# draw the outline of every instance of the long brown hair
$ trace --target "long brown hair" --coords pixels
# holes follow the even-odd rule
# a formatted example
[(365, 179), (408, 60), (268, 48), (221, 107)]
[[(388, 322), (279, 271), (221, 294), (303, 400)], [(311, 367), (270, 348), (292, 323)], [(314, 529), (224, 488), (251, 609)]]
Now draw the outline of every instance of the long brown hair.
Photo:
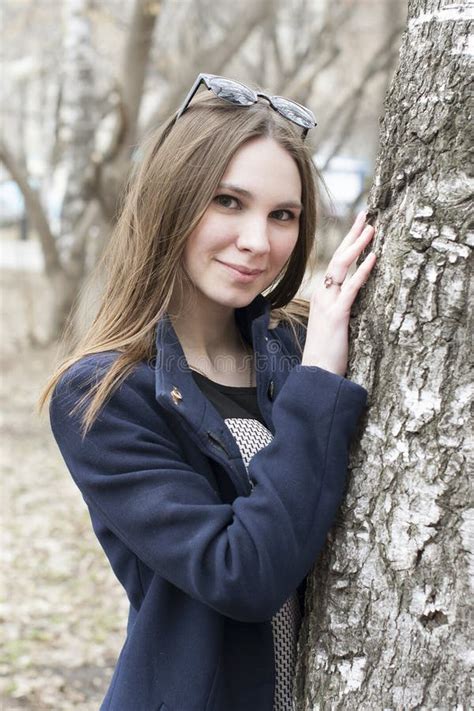
[(92, 323), (73, 348), (69, 356), (61, 361), (48, 381), (37, 404), (40, 412), (62, 375), (75, 363), (88, 354), (117, 350), (118, 356), (104, 375), (74, 409), (78, 409), (86, 398), (91, 400), (83, 415), (83, 436), (88, 431), (106, 399), (140, 361), (152, 358), (154, 354), (156, 323), (166, 313), (175, 287), (183, 293), (193, 286), (182, 267), (182, 256), (188, 237), (202, 218), (232, 157), (245, 142), (255, 137), (270, 137), (281, 145), (295, 160), (301, 177), (303, 206), (297, 243), (283, 270), (264, 293), (271, 305), (273, 322), (283, 320), (291, 326), (296, 337), (295, 324), (303, 325), (308, 312), (308, 303), (301, 299), (292, 300), (300, 287), (315, 246), (316, 215), (318, 202), (317, 183), (319, 177), (308, 148), (301, 138), (301, 129), (269, 108), (265, 100), (248, 107), (237, 107), (210, 94), (197, 97), (177, 122), (173, 116), (144, 140), (124, 192), (121, 213), (110, 239), (92, 276), (96, 280), (103, 275), (105, 282), (98, 311)]

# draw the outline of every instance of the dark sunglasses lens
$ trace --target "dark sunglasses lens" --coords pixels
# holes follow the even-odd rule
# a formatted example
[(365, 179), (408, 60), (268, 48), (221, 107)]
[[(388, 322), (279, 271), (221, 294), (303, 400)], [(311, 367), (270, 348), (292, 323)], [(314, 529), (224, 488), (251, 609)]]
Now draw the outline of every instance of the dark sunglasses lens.
[(248, 88), (243, 85), (236, 82), (219, 77), (210, 79), (208, 83), (214, 93), (221, 98), (235, 104), (239, 105), (248, 106), (255, 103), (255, 96)]
[(314, 117), (309, 111), (295, 103), (281, 97), (272, 97), (272, 101), (274, 105), (285, 117), (301, 126), (305, 128), (312, 128), (316, 125)]

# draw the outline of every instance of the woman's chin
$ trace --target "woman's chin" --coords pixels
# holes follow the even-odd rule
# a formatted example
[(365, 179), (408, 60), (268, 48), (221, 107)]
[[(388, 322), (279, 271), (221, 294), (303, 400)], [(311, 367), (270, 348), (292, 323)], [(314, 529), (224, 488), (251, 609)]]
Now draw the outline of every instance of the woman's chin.
[(209, 294), (207, 298), (215, 303), (219, 304), (223, 307), (234, 308), (241, 308), (249, 305), (261, 291), (254, 289), (249, 289), (241, 293), (228, 293), (225, 297), (221, 291), (219, 294)]

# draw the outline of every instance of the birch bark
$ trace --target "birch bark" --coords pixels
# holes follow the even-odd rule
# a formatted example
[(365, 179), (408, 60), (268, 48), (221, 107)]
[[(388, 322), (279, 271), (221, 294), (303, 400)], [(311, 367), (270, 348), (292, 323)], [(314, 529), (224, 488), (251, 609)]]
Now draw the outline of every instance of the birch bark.
[(62, 101), (60, 117), (60, 137), (63, 148), (62, 161), (65, 168), (67, 177), (61, 217), (61, 231), (60, 246), (68, 255), (68, 261), (77, 260), (77, 265), (69, 264), (73, 271), (82, 276), (83, 268), (84, 250), (68, 250), (74, 243), (75, 228), (80, 220), (91, 197), (90, 190), (93, 174), (93, 155), (97, 117), (97, 100), (94, 82), (94, 53), (91, 39), (90, 0), (68, 0), (65, 6), (65, 21), (64, 60), (62, 80)]
[(93, 201), (94, 162), (93, 158), (97, 117), (97, 100), (94, 81), (94, 56), (90, 16), (90, 0), (67, 0), (64, 5), (64, 23), (65, 31), (61, 73), (61, 101), (59, 117), (59, 139), (61, 147), (61, 161), (59, 169), (64, 175), (65, 188), (62, 203), (60, 221), (60, 233), (57, 239), (53, 237), (51, 230), (39, 201), (29, 198), (29, 213), (34, 206), (33, 218), (38, 230), (45, 257), (46, 271), (53, 294), (49, 328), (51, 336), (61, 332), (78, 292), (86, 267), (86, 253), (88, 230), (82, 229), (80, 238), (75, 237), (80, 223), (92, 226), (88, 219)]
[(450, 3), (439, 0), (409, 0), (408, 25), (402, 40), (398, 68), (386, 99), (379, 154), (369, 207), (377, 228), (377, 266), (355, 308), (351, 325), (352, 367), (347, 376), (369, 389), (369, 409), (351, 453), (348, 493), (337, 524), (309, 582), (296, 681), (297, 711), (320, 710), (469, 709), (472, 701), (469, 679), (472, 562), (473, 512), (468, 476), (472, 455), (468, 410), (472, 395), (469, 367), (469, 260), (472, 243), (472, 183), (467, 164), (470, 111), (468, 100), (470, 22), (474, 14), (471, 2)]

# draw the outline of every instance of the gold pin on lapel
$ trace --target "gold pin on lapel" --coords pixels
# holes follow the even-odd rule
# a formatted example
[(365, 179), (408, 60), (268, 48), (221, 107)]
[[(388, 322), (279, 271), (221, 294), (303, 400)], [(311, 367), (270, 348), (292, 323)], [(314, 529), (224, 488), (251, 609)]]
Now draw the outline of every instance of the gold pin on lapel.
[(173, 400), (174, 404), (178, 404), (183, 398), (181, 393), (179, 389), (175, 386), (174, 386), (170, 394)]

